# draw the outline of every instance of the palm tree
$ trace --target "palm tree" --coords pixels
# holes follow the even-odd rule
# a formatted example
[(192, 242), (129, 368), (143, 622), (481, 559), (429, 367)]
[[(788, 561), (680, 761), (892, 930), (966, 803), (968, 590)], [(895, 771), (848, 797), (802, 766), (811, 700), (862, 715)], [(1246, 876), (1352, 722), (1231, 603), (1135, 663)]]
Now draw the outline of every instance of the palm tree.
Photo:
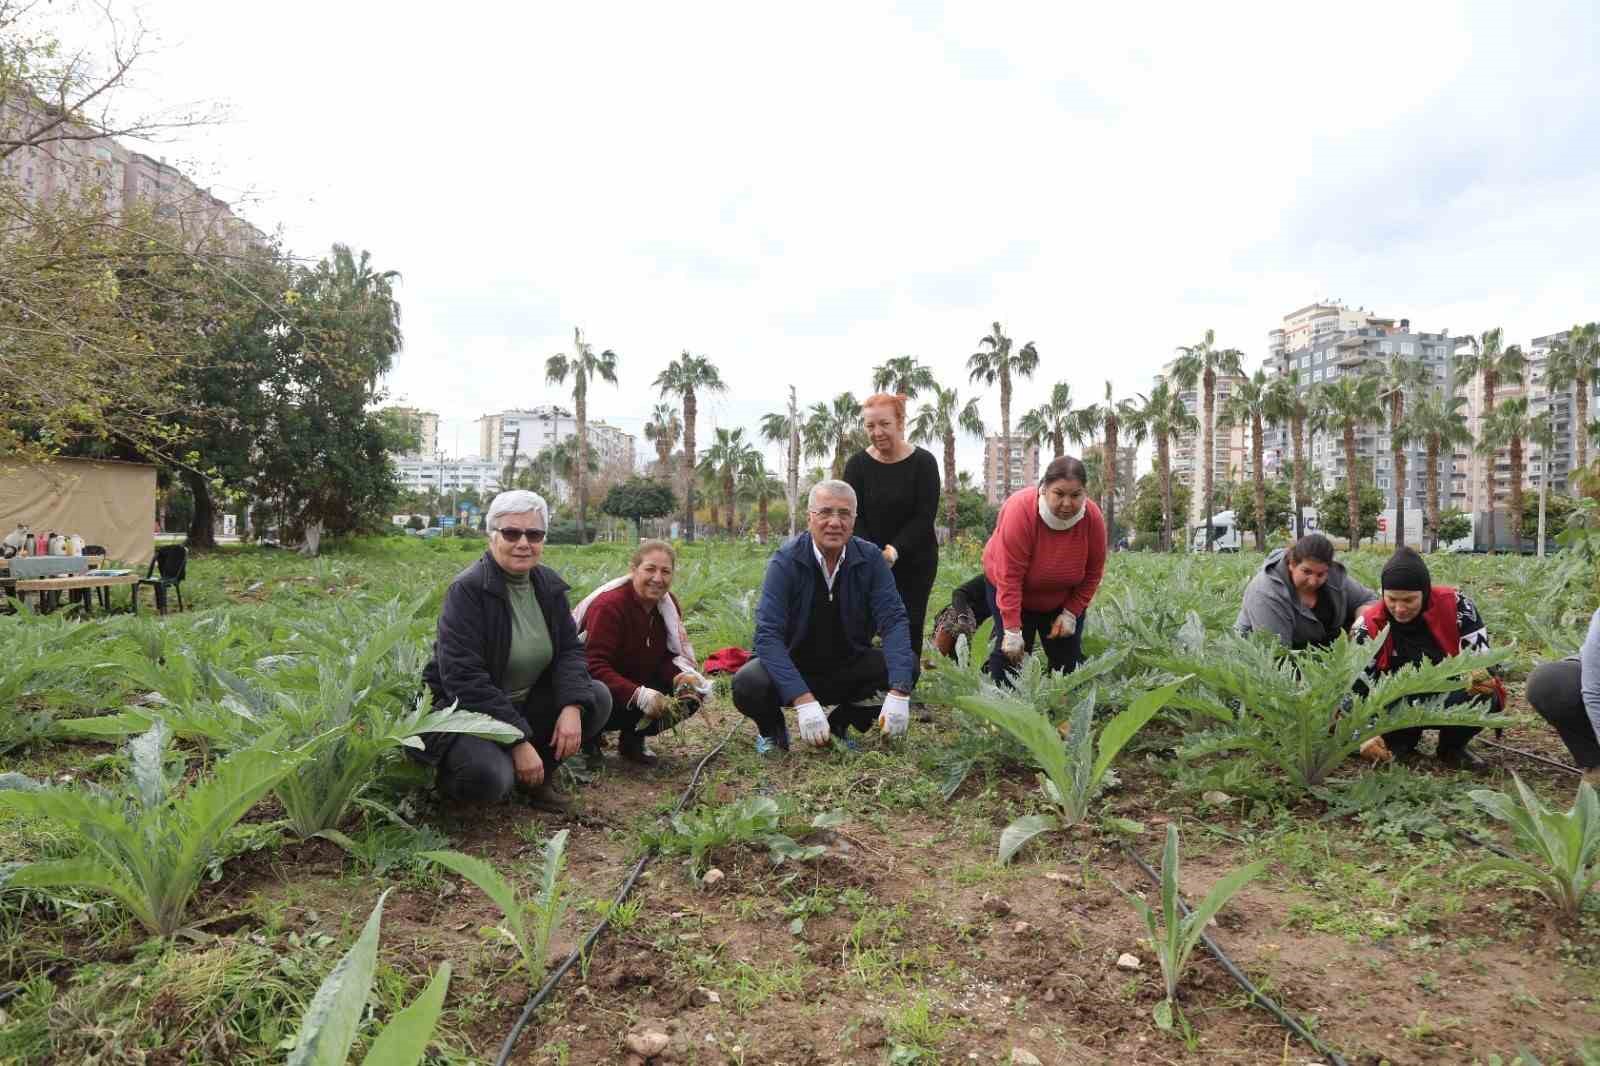
[(1058, 382), (1053, 387), (1047, 401), (1023, 414), (1018, 424), (1018, 433), (1031, 445), (1041, 445), (1047, 442), (1053, 447), (1053, 458), (1061, 458), (1065, 453), (1065, 440), (1069, 437), (1076, 441), (1081, 440), (1082, 427), (1078, 414), (1073, 408), (1070, 386), (1065, 382)]
[(1099, 433), (1103, 434), (1103, 450), (1106, 457), (1104, 480), (1105, 487), (1103, 509), (1108, 530), (1115, 542), (1115, 505), (1118, 488), (1119, 467), (1118, 456), (1121, 433), (1126, 432), (1134, 445), (1142, 443), (1145, 435), (1137, 405), (1128, 400), (1114, 401), (1112, 383), (1108, 380), (1105, 385), (1105, 400), (1078, 411), (1079, 430), (1085, 439)]
[(582, 337), (581, 329), (574, 328), (574, 351), (573, 355), (558, 354), (550, 356), (546, 362), (546, 381), (551, 384), (563, 384), (569, 375), (573, 378), (573, 395), (575, 403), (575, 438), (578, 442), (574, 489), (577, 505), (578, 525), (580, 544), (584, 539), (586, 515), (587, 431), (587, 391), (590, 380), (596, 376), (613, 385), (617, 384), (616, 367), (617, 355), (608, 349), (596, 355), (591, 346)]
[(699, 464), (700, 473), (720, 488), (726, 511), (726, 531), (731, 538), (734, 532), (736, 479), (753, 456), (760, 460), (760, 453), (744, 440), (744, 428), (717, 428), (712, 445), (706, 451)]
[[(1478, 337), (1469, 337), (1471, 353), (1456, 360), (1457, 381), (1464, 384), (1481, 373), (1483, 402), (1482, 421), (1487, 422), (1494, 414), (1496, 387), (1502, 379), (1521, 384), (1526, 361), (1519, 346), (1502, 347), (1503, 329), (1496, 327), (1483, 333)], [(1497, 483), (1495, 456), (1491, 453), (1485, 465), (1488, 542), (1492, 552), (1496, 539), (1495, 498)]]
[(1242, 376), (1242, 353), (1236, 349), (1218, 349), (1214, 347), (1215, 335), (1213, 329), (1207, 329), (1202, 340), (1197, 344), (1178, 348), (1180, 354), (1174, 365), (1173, 376), (1179, 384), (1186, 388), (1201, 387), (1203, 408), (1202, 431), (1202, 462), (1203, 506), (1207, 532), (1206, 537), (1208, 552), (1213, 538), (1213, 527), (1210, 521), (1213, 510), (1215, 413), (1215, 395), (1216, 377), (1219, 372), (1232, 376)]
[[(1600, 373), (1600, 321), (1581, 326), (1575, 324), (1566, 337), (1553, 345), (1549, 354), (1546, 386), (1552, 393), (1572, 387), (1575, 406), (1573, 427), (1584, 427), (1590, 422), (1588, 417), (1591, 383)], [(1588, 462), (1588, 435), (1580, 428), (1573, 433), (1576, 449), (1574, 470), (1584, 470)]]
[(704, 356), (697, 356), (684, 349), (678, 359), (670, 363), (656, 378), (653, 383), (663, 397), (673, 395), (681, 399), (683, 416), (683, 469), (685, 481), (684, 534), (686, 541), (694, 541), (695, 435), (698, 397), (701, 392), (725, 392), (726, 388), (715, 365)]
[(931, 445), (942, 443), (948, 536), (953, 540), (957, 528), (958, 496), (962, 487), (960, 475), (956, 469), (956, 444), (958, 431), (981, 438), (984, 430), (976, 398), (971, 398), (962, 404), (955, 388), (944, 389), (935, 385), (933, 392), (933, 401), (920, 405), (910, 427), (910, 440)]
[(1427, 524), (1430, 530), (1430, 551), (1438, 551), (1440, 508), (1439, 458), (1447, 448), (1452, 455), (1456, 447), (1473, 443), (1465, 414), (1466, 398), (1455, 393), (1452, 382), (1446, 388), (1427, 391), (1420, 397), (1406, 418), (1406, 435), (1408, 439), (1421, 441), (1425, 448), (1425, 478), (1427, 486)]
[(1160, 545), (1161, 551), (1171, 551), (1173, 522), (1172, 475), (1170, 450), (1173, 440), (1182, 434), (1195, 431), (1198, 422), (1168, 381), (1162, 381), (1147, 395), (1141, 396), (1142, 404), (1139, 413), (1139, 420), (1156, 443), (1156, 463), (1162, 496), (1162, 532)]
[(937, 386), (932, 371), (912, 356), (906, 355), (894, 357), (873, 368), (872, 385), (874, 391), (895, 393), (910, 398), (915, 398), (920, 391), (931, 390)]
[(756, 504), (758, 511), (757, 535), (760, 543), (766, 544), (770, 533), (768, 514), (771, 501), (786, 497), (786, 486), (767, 471), (764, 456), (757, 450), (751, 447), (746, 454), (745, 460), (739, 471), (739, 494), (742, 499)]
[(1263, 441), (1264, 425), (1271, 400), (1271, 386), (1264, 369), (1258, 369), (1253, 376), (1237, 385), (1226, 402), (1220, 416), (1220, 424), (1226, 426), (1249, 425), (1252, 443), (1252, 472), (1256, 526), (1255, 531), (1257, 550), (1266, 551), (1266, 489), (1263, 465)]
[(819, 401), (812, 406), (804, 427), (807, 454), (825, 459), (831, 455), (831, 478), (841, 479), (845, 464), (852, 451), (865, 447), (866, 442), (861, 426), (861, 405), (849, 391), (835, 397), (831, 405)]
[[(804, 431), (804, 418), (797, 412), (784, 411), (770, 412), (763, 416), (760, 431), (762, 438), (770, 443), (782, 443), (787, 450), (788, 458), (786, 477), (786, 498), (790, 512), (790, 533), (794, 532), (797, 518), (801, 456), (801, 442)], [(793, 403), (793, 391), (791, 387), (791, 403)]]
[[(568, 437), (540, 451), (531, 461), (528, 467), (515, 470), (510, 483), (507, 487), (533, 490), (546, 489), (553, 491), (555, 478), (572, 486), (578, 484), (580, 460), (584, 475), (598, 474), (600, 464), (592, 451), (584, 449), (580, 458), (577, 437)], [(541, 485), (540, 474), (546, 470), (549, 474), (549, 480)]]
[(974, 492), (978, 490), (973, 474), (970, 471), (962, 470), (957, 473), (956, 482), (957, 492)]
[[(1501, 448), (1508, 448), (1510, 464), (1510, 486), (1508, 515), (1513, 541), (1513, 551), (1520, 551), (1523, 529), (1523, 503), (1524, 441), (1538, 431), (1537, 420), (1530, 414), (1528, 397), (1520, 396), (1509, 400), (1498, 406), (1493, 416), (1483, 422), (1478, 448), (1491, 466), (1495, 463), (1497, 451)], [(1495, 543), (1491, 540), (1491, 551)]]
[(1372, 371), (1379, 379), (1379, 401), (1386, 403), (1390, 436), (1395, 512), (1395, 545), (1405, 545), (1408, 476), (1405, 449), (1412, 441), (1405, 430), (1406, 392), (1417, 392), (1432, 381), (1429, 369), (1411, 357), (1392, 353), (1388, 359), (1380, 363)]
[(1315, 387), (1312, 403), (1315, 419), (1319, 426), (1331, 432), (1336, 430), (1342, 434), (1346, 464), (1345, 471), (1346, 493), (1348, 502), (1349, 544), (1352, 550), (1359, 546), (1360, 514), (1356, 443), (1357, 434), (1363, 429), (1382, 420), (1383, 414), (1379, 399), (1379, 380), (1371, 375), (1347, 374), (1334, 383), (1325, 382)]
[(1290, 370), (1272, 380), (1269, 389), (1270, 396), (1265, 415), (1268, 422), (1277, 426), (1287, 426), (1290, 431), (1293, 467), (1292, 476), (1295, 501), (1295, 538), (1305, 533), (1303, 513), (1307, 495), (1305, 450), (1307, 425), (1312, 413), (1308, 401), (1308, 393), (1300, 391), (1297, 371)]
[(676, 410), (668, 403), (657, 403), (643, 429), (644, 437), (653, 444), (658, 454), (657, 477), (670, 483), (671, 476), (670, 463), (672, 451), (682, 433), (683, 428)]
[(1030, 341), (1013, 353), (1013, 340), (1005, 334), (999, 322), (994, 322), (992, 333), (979, 339), (980, 350), (968, 357), (969, 382), (983, 381), (987, 386), (999, 382), (1002, 444), (1005, 453), (1002, 465), (1002, 499), (1009, 499), (1011, 492), (1011, 455), (1013, 448), (1011, 433), (1011, 402), (1014, 377), (1030, 378), (1037, 368), (1039, 359), (1034, 343)]

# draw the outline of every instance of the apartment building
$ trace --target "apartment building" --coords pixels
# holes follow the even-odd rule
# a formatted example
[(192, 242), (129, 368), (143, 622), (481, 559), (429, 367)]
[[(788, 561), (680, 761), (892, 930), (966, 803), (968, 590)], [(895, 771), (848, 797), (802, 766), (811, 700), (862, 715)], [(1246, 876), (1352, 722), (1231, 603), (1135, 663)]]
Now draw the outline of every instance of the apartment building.
[(436, 455), (432, 456), (409, 455), (396, 458), (395, 463), (400, 483), (406, 491), (419, 492), (434, 490), (447, 494), (471, 489), (481, 494), (492, 494), (499, 490), (502, 467), (497, 463), (476, 458), (454, 459)]
[(413, 407), (391, 406), (384, 410), (406, 423), (418, 436), (418, 444), (416, 448), (403, 454), (408, 456), (432, 459), (439, 453), (438, 440), (439, 416), (437, 412), (421, 410)]
[(1021, 435), (1013, 434), (1009, 439), (999, 434), (985, 436), (984, 479), (984, 491), (987, 502), (997, 506), (1003, 502), (1004, 480), (1004, 463), (1010, 463), (1010, 487), (1013, 492), (1024, 486), (1036, 483), (1041, 473), (1040, 448), (1026, 441)]

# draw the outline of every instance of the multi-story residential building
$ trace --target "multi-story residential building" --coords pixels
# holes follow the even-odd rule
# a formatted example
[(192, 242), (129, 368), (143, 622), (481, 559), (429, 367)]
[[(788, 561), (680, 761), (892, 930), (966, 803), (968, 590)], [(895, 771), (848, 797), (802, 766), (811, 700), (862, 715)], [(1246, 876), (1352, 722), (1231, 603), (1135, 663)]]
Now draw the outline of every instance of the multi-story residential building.
[(408, 456), (433, 458), (439, 453), (438, 442), (439, 416), (436, 412), (426, 411), (411, 407), (395, 406), (384, 409), (406, 423), (417, 434), (418, 442), (416, 448), (403, 454)]
[[(1447, 333), (1413, 333), (1408, 319), (1398, 320), (1328, 304), (1306, 307), (1285, 317), (1283, 326), (1269, 333), (1268, 376), (1294, 373), (1301, 394), (1352, 373), (1378, 372), (1393, 355), (1414, 359), (1425, 368), (1434, 387), (1445, 388), (1453, 383), (1455, 343)], [(1401, 498), (1408, 509), (1426, 506), (1425, 450), (1419, 443), (1406, 448), (1406, 484), (1395, 484), (1389, 429), (1386, 422), (1366, 428), (1356, 436), (1358, 460), (1372, 465), (1377, 487), (1385, 494), (1391, 507)], [(1308, 433), (1307, 462), (1325, 484), (1345, 478), (1345, 459), (1341, 432)], [(1466, 507), (1468, 451), (1440, 457), (1441, 506)], [(1292, 456), (1287, 427), (1267, 427), (1262, 442), (1272, 470), (1284, 470)]]
[(576, 435), (576, 418), (570, 411), (555, 405), (544, 405), (528, 409), (515, 409), (482, 416), (478, 421), (480, 429), (480, 458), (507, 464), (514, 454), (526, 458), (531, 458), (547, 448), (553, 447)]
[[(1551, 491), (1569, 494), (1572, 490), (1571, 480), (1577, 461), (1575, 433), (1587, 431), (1577, 423), (1576, 386), (1569, 386), (1556, 396), (1550, 394), (1545, 383), (1549, 355), (1554, 347), (1568, 338), (1570, 331), (1565, 330), (1552, 334), (1533, 338), (1528, 346), (1533, 396), (1530, 406), (1535, 415), (1550, 410), (1555, 430), (1555, 447), (1549, 455)], [(1590, 394), (1588, 412), (1590, 419), (1600, 417), (1600, 378), (1589, 383)], [(1529, 476), (1536, 486), (1539, 469), (1535, 460), (1530, 460)], [(1591, 446), (1590, 455), (1600, 454)]]
[(440, 455), (430, 456), (411, 455), (398, 457), (395, 461), (401, 485), (406, 491), (421, 492), (432, 490), (447, 494), (471, 489), (481, 494), (490, 494), (497, 491), (503, 467), (497, 462), (473, 458), (455, 459)]
[(587, 423), (588, 439), (603, 469), (607, 467), (626, 470), (631, 473), (635, 468), (635, 454), (636, 440), (634, 436), (603, 421)]
[(1008, 460), (1010, 465), (1010, 484), (1013, 492), (1024, 486), (1036, 483), (1040, 475), (1040, 448), (1035, 444), (1028, 443), (1022, 436), (1014, 434), (1009, 438), (1010, 446), (1006, 448), (1007, 438), (999, 434), (985, 436), (984, 481), (985, 498), (993, 506), (1004, 502), (1001, 498), (1004, 486), (1004, 468), (1002, 464)]
[[(1213, 483), (1218, 486), (1241, 477), (1248, 468), (1249, 458), (1248, 427), (1221, 425), (1225, 405), (1236, 387), (1246, 380), (1243, 376), (1218, 374), (1215, 380), (1214, 418), (1219, 424), (1214, 426), (1213, 461)], [(1181, 434), (1175, 439), (1170, 454), (1174, 477), (1193, 488), (1188, 524), (1192, 526), (1202, 524), (1205, 502), (1200, 491), (1203, 484), (1203, 440), (1198, 428), (1195, 432)], [(1204, 399), (1200, 382), (1188, 388), (1173, 380), (1173, 386), (1188, 411), (1200, 422), (1204, 416)], [(1167, 364), (1156, 378), (1156, 383), (1171, 380), (1175, 366), (1175, 361)], [(1213, 500), (1213, 510), (1223, 510), (1223, 502)]]

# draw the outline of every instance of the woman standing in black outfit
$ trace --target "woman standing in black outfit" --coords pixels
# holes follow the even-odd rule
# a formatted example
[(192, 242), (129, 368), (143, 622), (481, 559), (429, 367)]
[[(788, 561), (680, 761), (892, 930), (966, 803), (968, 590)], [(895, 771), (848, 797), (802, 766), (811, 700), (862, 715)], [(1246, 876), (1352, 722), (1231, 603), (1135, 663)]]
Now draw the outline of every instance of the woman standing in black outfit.
[(863, 427), (871, 446), (849, 458), (842, 478), (855, 489), (859, 501), (855, 534), (878, 545), (889, 563), (908, 616), (913, 651), (920, 671), (927, 606), (937, 572), (938, 552), (935, 523), (940, 496), (940, 476), (936, 458), (928, 451), (906, 440), (906, 397), (879, 392), (863, 402)]

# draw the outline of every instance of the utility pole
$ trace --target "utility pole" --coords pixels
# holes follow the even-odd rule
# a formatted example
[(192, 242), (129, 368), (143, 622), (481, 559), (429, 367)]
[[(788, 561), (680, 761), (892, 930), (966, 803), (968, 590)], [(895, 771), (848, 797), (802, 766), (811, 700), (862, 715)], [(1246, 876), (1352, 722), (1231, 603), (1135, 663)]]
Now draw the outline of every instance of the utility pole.
[(797, 460), (800, 451), (798, 411), (796, 389), (792, 384), (789, 389), (789, 405), (790, 444), (788, 454), (787, 490), (789, 519), (789, 535), (793, 538), (797, 529), (798, 488), (799, 473)]

